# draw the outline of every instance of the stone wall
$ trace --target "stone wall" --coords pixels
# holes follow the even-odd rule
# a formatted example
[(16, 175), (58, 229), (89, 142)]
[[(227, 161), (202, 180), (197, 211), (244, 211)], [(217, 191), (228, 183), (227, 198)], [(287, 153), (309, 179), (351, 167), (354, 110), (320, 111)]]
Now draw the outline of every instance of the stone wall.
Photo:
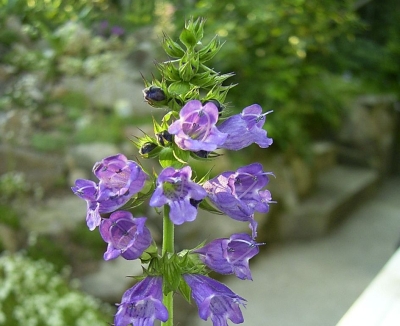
[(392, 169), (392, 159), (395, 148), (394, 143), (396, 131), (399, 127), (397, 121), (399, 114), (398, 101), (396, 97), (392, 95), (364, 95), (356, 98), (348, 105), (342, 127), (337, 135), (338, 155), (339, 162), (367, 167), (377, 170), (382, 175), (388, 175)]

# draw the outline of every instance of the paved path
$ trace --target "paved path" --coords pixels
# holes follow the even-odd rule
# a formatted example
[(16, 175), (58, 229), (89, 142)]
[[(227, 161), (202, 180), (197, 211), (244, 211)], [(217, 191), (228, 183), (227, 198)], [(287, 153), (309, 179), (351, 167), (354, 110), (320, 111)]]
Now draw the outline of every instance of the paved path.
[[(231, 289), (248, 300), (247, 308), (243, 309), (245, 320), (243, 325), (258, 326), (334, 326), (381, 269), (395, 251), (397, 244), (400, 240), (400, 176), (385, 181), (376, 195), (353, 213), (335, 230), (325, 237), (308, 241), (279, 244), (265, 248), (263, 253), (251, 265), (254, 282), (242, 281), (231, 276), (225, 282)], [(190, 325), (211, 325), (210, 321), (202, 322), (197, 320)]]

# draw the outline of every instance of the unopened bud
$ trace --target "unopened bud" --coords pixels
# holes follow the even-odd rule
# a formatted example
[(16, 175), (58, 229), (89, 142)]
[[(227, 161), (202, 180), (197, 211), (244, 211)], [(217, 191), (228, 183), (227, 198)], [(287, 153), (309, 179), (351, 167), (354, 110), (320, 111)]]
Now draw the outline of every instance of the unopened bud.
[(163, 102), (166, 98), (166, 96), (164, 92), (160, 87), (155, 86), (151, 86), (143, 90), (144, 98), (150, 105), (154, 105), (152, 104), (157, 103)]
[(203, 201), (201, 200), (196, 200), (192, 198), (190, 198), (190, 204), (196, 208), (198, 208), (198, 205)]
[(139, 152), (141, 155), (145, 155), (149, 153), (154, 150), (157, 146), (158, 145), (150, 142), (147, 142), (149, 143), (145, 143), (139, 150)]
[(165, 145), (165, 141), (170, 142), (172, 142), (173, 138), (173, 135), (171, 134), (166, 130), (165, 130), (160, 133), (156, 134), (157, 139), (160, 145), (164, 147)]
[(203, 150), (199, 150), (201, 151), (194, 152), (192, 153), (201, 158), (208, 158), (208, 156), (210, 152)]

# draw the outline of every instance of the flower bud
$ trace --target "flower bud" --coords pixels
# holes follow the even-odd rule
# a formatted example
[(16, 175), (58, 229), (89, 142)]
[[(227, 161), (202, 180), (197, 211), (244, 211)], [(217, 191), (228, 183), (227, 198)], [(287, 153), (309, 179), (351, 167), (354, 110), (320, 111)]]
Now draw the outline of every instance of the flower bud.
[(190, 200), (190, 204), (196, 208), (198, 208), (198, 205), (203, 201), (201, 200), (196, 200), (192, 198)]
[(143, 90), (144, 98), (149, 104), (153, 106), (157, 104), (163, 104), (166, 99), (166, 97), (165, 92), (159, 87), (155, 86), (151, 86)]
[(158, 145), (150, 142), (148, 142), (143, 145), (142, 146), (139, 150), (139, 152), (141, 155), (145, 155), (149, 153), (154, 150), (157, 146)]
[(209, 151), (201, 150), (199, 151), (194, 152), (192, 153), (201, 158), (208, 158), (208, 157), (210, 153)]
[(170, 142), (174, 141), (173, 140), (173, 135), (171, 134), (166, 130), (165, 130), (160, 133), (156, 134), (157, 140), (161, 146), (165, 147), (165, 141)]

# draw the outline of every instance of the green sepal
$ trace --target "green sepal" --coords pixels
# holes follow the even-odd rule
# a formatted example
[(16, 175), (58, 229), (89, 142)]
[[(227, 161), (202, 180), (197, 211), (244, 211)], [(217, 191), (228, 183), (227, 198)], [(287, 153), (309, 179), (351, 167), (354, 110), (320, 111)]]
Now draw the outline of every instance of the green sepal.
[(180, 110), (183, 106), (184, 101), (181, 100), (180, 97), (178, 98), (171, 98), (168, 103), (168, 107), (169, 107), (171, 111), (177, 112), (181, 111)]
[(164, 33), (163, 41), (162, 45), (165, 52), (171, 57), (175, 58), (179, 58), (183, 56), (184, 55), (184, 51), (180, 45), (176, 42), (173, 41), (169, 36)]
[(179, 74), (182, 80), (188, 82), (192, 79), (196, 72), (195, 72), (190, 63), (191, 62), (187, 62), (185, 63), (180, 65), (179, 70)]
[(168, 88), (168, 93), (172, 95), (173, 96), (177, 96), (182, 95), (190, 91), (191, 88), (189, 83), (182, 81), (178, 81), (171, 83)]
[(187, 302), (191, 303), (191, 289), (182, 276), (180, 279), (179, 287), (179, 291), (185, 299)]
[[(221, 84), (226, 80), (229, 78), (234, 76), (236, 74), (234, 73), (226, 73), (228, 74), (224, 74), (215, 76), (215, 83), (217, 84)], [(234, 86), (229, 87), (229, 89), (237, 85), (232, 85)], [(223, 86), (226, 87), (228, 86)]]
[(180, 282), (181, 274), (181, 269), (178, 264), (178, 258), (175, 254), (170, 256), (166, 255), (161, 258), (161, 269), (164, 281), (163, 284), (163, 294), (167, 294), (172, 291), (177, 291)]
[(197, 155), (193, 152), (190, 152), (190, 157), (191, 157), (196, 160), (205, 161), (210, 161), (218, 157), (224, 155), (214, 152), (209, 152), (207, 157), (201, 157)]
[(176, 159), (177, 160), (183, 165), (187, 164), (188, 161), (190, 156), (190, 151), (182, 150), (175, 144), (172, 145), (173, 150), (173, 154)]
[(178, 68), (177, 69), (172, 61), (166, 61), (168, 62), (160, 63), (156, 63), (156, 66), (163, 78), (164, 78), (169, 81), (179, 81), (181, 80)]
[(194, 47), (197, 43), (196, 34), (191, 30), (187, 27), (185, 26), (179, 37), (180, 41), (189, 49)]
[[(162, 122), (160, 125), (153, 117), (153, 124), (154, 134), (157, 135), (167, 130), (168, 130), (169, 125), (168, 125), (167, 121), (169, 121), (171, 117), (174, 113), (173, 111), (170, 111), (163, 117)], [(157, 139), (157, 143), (161, 146), (166, 146), (164, 141), (164, 144), (160, 143), (158, 137)]]
[(144, 279), (149, 275), (147, 274), (144, 272), (143, 271), (142, 275), (133, 275), (125, 276), (133, 279), (137, 282), (142, 281)]
[(195, 21), (189, 20), (188, 24), (187, 24), (189, 29), (190, 28), (192, 24), (197, 42), (198, 42), (202, 39), (204, 35), (204, 31), (205, 19), (200, 17)]
[(128, 210), (132, 210), (143, 204), (153, 193), (155, 188), (155, 185), (153, 180), (147, 180), (144, 185), (144, 186), (140, 192), (130, 199), (128, 203), (123, 206), (122, 209)]
[(198, 51), (199, 55), (199, 60), (203, 63), (210, 60), (211, 59), (217, 54), (222, 47), (224, 43), (219, 40), (218, 36), (215, 36), (208, 44)]
[(203, 38), (204, 30), (205, 19), (201, 18), (199, 18), (195, 21), (192, 20), (194, 19), (188, 19), (190, 20), (186, 21), (185, 26), (182, 32), (179, 37), (180, 41), (188, 48), (191, 48), (195, 46)]
[[(177, 112), (173, 111), (170, 111), (164, 115), (162, 119), (162, 126), (166, 125), (165, 126), (167, 127), (168, 125), (168, 121), (170, 121), (172, 117), (179, 118), (179, 116)], [(163, 131), (161, 130), (165, 130), (161, 126), (159, 130), (157, 130), (157, 133)]]
[(184, 165), (179, 162), (178, 163), (174, 155), (172, 147), (164, 147), (166, 148), (162, 148), (161, 152), (159, 154), (159, 159), (160, 165), (164, 168), (166, 168), (172, 166), (176, 168), (177, 167), (181, 167)]
[(217, 84), (206, 94), (206, 98), (216, 99), (217, 100), (221, 103), (225, 102), (225, 99), (227, 94), (229, 90), (237, 85), (238, 84), (233, 84), (226, 86), (222, 86), (221, 84)]
[(182, 96), (181, 96), (184, 103), (191, 100), (199, 99), (199, 88), (193, 85), (192, 86), (191, 90), (187, 92), (187, 93)]
[(206, 198), (200, 202), (198, 207), (206, 211), (219, 215), (224, 215), (224, 213), (223, 213), (210, 204), (207, 198)]
[(148, 264), (150, 261), (158, 256), (158, 249), (156, 244), (153, 239), (153, 241), (152, 244), (144, 251), (140, 257), (141, 263), (144, 264)]
[(199, 68), (199, 59), (198, 55), (194, 52), (190, 51), (187, 51), (180, 61), (179, 64), (179, 74), (182, 80), (185, 81), (189, 81), (194, 77), (197, 72)]
[(206, 71), (207, 72), (198, 73), (191, 79), (190, 83), (199, 87), (203, 87), (204, 88), (212, 86), (214, 84), (213, 77), (210, 72)]

